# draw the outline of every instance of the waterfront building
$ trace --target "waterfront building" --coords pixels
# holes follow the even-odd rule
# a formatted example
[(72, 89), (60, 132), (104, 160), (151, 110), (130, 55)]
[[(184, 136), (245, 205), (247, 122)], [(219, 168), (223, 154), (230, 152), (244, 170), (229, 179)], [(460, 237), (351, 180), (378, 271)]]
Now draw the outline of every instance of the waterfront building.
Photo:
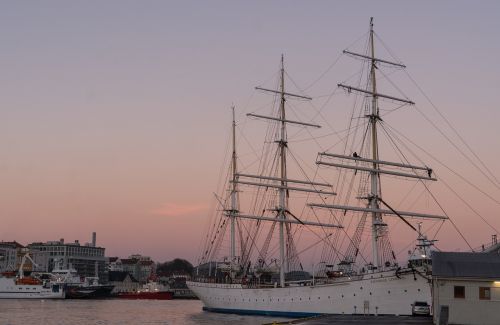
[(24, 249), (24, 246), (16, 242), (17, 241), (11, 242), (5, 242), (1, 241), (0, 244), (0, 272), (15, 271), (19, 262), (18, 256), (22, 249)]
[(114, 290), (113, 288), (112, 294), (116, 294), (122, 292), (133, 292), (137, 291), (140, 287), (139, 282), (129, 273), (125, 271), (109, 271), (109, 284), (114, 286)]
[(106, 262), (105, 253), (105, 248), (96, 246), (96, 237), (94, 232), (92, 242), (81, 245), (78, 240), (68, 243), (61, 239), (58, 241), (51, 241), (44, 243), (39, 242), (30, 244), (28, 246), (36, 261), (44, 257), (47, 259), (46, 270), (48, 272), (52, 271), (57, 266), (64, 269), (72, 267), (76, 269), (79, 275), (87, 277), (98, 276), (101, 282), (107, 282), (107, 270), (105, 266)]
[(121, 259), (119, 263), (115, 261), (115, 265), (121, 264), (122, 269), (130, 274), (142, 284), (147, 283), (148, 281), (155, 273), (156, 264), (152, 261), (150, 257), (136, 254), (130, 256), (126, 259)]
[(500, 317), (498, 313), (500, 309), (500, 256), (497, 248), (481, 253), (447, 252), (432, 252), (432, 273), (433, 283), (432, 287), (433, 297), (434, 324), (468, 324), (495, 325), (500, 323)]
[(121, 259), (118, 257), (109, 257), (107, 262), (109, 271), (124, 271)]
[(0, 244), (0, 272), (5, 272), (18, 271), (21, 265), (24, 256), (29, 253), (30, 258), (25, 258), (23, 267), (23, 271), (26, 272), (37, 271), (42, 272), (46, 271), (47, 267), (47, 256), (44, 254), (33, 254), (38, 252), (32, 252), (26, 247), (15, 241), (11, 242), (5, 242), (1, 241)]

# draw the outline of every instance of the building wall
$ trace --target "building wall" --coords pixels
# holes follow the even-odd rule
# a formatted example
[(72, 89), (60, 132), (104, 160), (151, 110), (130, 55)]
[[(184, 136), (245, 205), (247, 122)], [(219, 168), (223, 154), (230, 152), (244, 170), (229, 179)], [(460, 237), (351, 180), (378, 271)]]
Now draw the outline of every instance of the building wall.
[(114, 294), (122, 292), (135, 292), (140, 288), (140, 284), (131, 280), (130, 276), (128, 276), (123, 280), (125, 281), (114, 281), (109, 283), (115, 286), (112, 292), (112, 294)]
[[(500, 282), (483, 279), (434, 279), (433, 284), (433, 299), (434, 323), (439, 325), (441, 306), (449, 306), (449, 316), (448, 320), (449, 324), (462, 324), (467, 325), (471, 324), (486, 325), (496, 325), (500, 324)], [(455, 298), (454, 286), (465, 286), (465, 298)], [(490, 288), (490, 300), (485, 300), (480, 299), (480, 287), (486, 287)]]
[(25, 272), (37, 271), (40, 272), (46, 272), (47, 266), (47, 256), (44, 254), (38, 254), (39, 252), (35, 251), (31, 251), (23, 246), (10, 243), (0, 243), (0, 272), (13, 271), (18, 271), (21, 265), (23, 257), (27, 254), (32, 258), (36, 265), (33, 265), (30, 259), (26, 258), (24, 263), (23, 270)]
[(149, 278), (154, 274), (154, 264), (149, 264), (151, 265), (140, 265), (139, 279), (138, 277), (138, 279), (140, 283), (147, 283)]
[(17, 271), (16, 266), (18, 265), (17, 254), (17, 249), (14, 247), (9, 246), (11, 245), (1, 245), (0, 243), (0, 272), (11, 271)]
[(33, 243), (28, 246), (33, 253), (35, 261), (39, 258), (43, 258), (47, 259), (47, 271), (51, 272), (59, 262), (62, 268), (68, 268), (72, 267), (76, 269), (79, 275), (87, 277), (91, 277), (96, 276), (96, 272), (101, 282), (107, 282), (107, 271), (105, 265), (105, 249), (101, 247), (86, 246), (82, 246), (76, 243), (69, 244), (65, 244), (61, 242), (51, 242), (47, 243)]
[(139, 280), (139, 266), (137, 262), (133, 263), (135, 264), (129, 264), (123, 263), (122, 266), (123, 271), (127, 272), (131, 275), (136, 279)]

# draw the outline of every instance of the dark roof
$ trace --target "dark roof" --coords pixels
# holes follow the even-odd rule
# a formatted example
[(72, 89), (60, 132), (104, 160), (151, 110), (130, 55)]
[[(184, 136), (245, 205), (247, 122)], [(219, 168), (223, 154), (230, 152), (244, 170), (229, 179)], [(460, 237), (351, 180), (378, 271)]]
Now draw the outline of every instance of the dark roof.
[(1, 241), (0, 244), (1, 245), (9, 246), (15, 248), (23, 248), (26, 247), (22, 245), (16, 241), (8, 242)]
[(115, 262), (120, 258), (117, 257), (109, 257), (109, 262)]
[(109, 281), (112, 282), (123, 282), (126, 278), (129, 275), (133, 283), (138, 281), (131, 275), (128, 272), (124, 271), (109, 271), (108, 275), (109, 277)]
[(137, 264), (138, 260), (136, 259), (121, 259), (122, 264)]
[(496, 253), (476, 253), (454, 252), (433, 252), (432, 257), (432, 272), (433, 276), (442, 277), (467, 278), (477, 278), (500, 279), (500, 255)]

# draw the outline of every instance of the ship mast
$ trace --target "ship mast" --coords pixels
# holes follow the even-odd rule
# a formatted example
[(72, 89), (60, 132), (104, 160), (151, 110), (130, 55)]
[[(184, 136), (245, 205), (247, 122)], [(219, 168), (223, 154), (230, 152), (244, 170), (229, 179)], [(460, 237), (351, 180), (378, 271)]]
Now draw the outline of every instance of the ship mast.
[[(288, 270), (287, 252), (285, 239), (287, 232), (288, 224), (297, 224), (301, 225), (337, 228), (343, 228), (340, 225), (310, 221), (303, 221), (298, 218), (289, 212), (287, 199), (289, 191), (299, 192), (314, 193), (324, 195), (337, 195), (332, 190), (332, 185), (327, 183), (313, 182), (305, 180), (291, 179), (287, 177), (286, 159), (287, 153), (287, 135), (286, 128), (287, 124), (298, 125), (305, 127), (321, 128), (319, 125), (286, 119), (285, 108), (286, 97), (297, 98), (304, 100), (311, 100), (311, 97), (285, 92), (284, 78), (285, 80), (284, 57), (282, 54), (280, 65), (280, 85), (278, 90), (268, 89), (260, 87), (254, 87), (259, 90), (281, 96), (278, 117), (259, 115), (248, 112), (247, 116), (265, 120), (278, 122), (279, 127), (277, 137), (279, 160), (279, 177), (237, 173), (236, 162), (236, 152), (233, 146), (233, 176), (231, 182), (244, 185), (277, 189), (278, 193), (278, 207), (272, 210), (277, 214), (273, 217), (268, 217), (261, 215), (254, 215), (240, 214), (238, 209), (236, 195), (237, 189), (233, 185), (232, 192), (232, 205), (231, 210), (226, 211), (225, 215), (231, 218), (231, 256), (233, 257), (234, 244), (233, 229), (233, 223), (235, 218), (251, 219), (279, 223), (279, 243), (280, 265), (280, 286), (285, 288), (285, 275)], [(235, 141), (234, 138), (234, 121), (233, 124), (233, 145)], [(293, 183), (293, 187), (288, 185)], [(291, 218), (286, 215), (290, 214)]]
[[(380, 191), (379, 190), (379, 171), (378, 173), (379, 166), (377, 162), (379, 160), (378, 153), (377, 128), (377, 122), (380, 118), (379, 115), (376, 82), (376, 78), (375, 71), (376, 67), (375, 62), (374, 38), (373, 23), (373, 17), (370, 18), (370, 34), (371, 56), (371, 66), (370, 79), (372, 87), (372, 97), (371, 114), (369, 117), (371, 126), (372, 140), (372, 157), (373, 161), (372, 166), (373, 170), (370, 172), (371, 184), (371, 193), (369, 197), (369, 206), (374, 210), (379, 210), (379, 203), (378, 203)], [(372, 244), (373, 264), (374, 268), (378, 268), (379, 264), (378, 239), (378, 228), (381, 223), (381, 214), (376, 212), (372, 212)]]
[(285, 225), (283, 221), (286, 219), (285, 211), (287, 211), (286, 189), (287, 185), (286, 178), (287, 180), (286, 167), (286, 148), (287, 144), (286, 139), (285, 106), (284, 77), (284, 59), (282, 54), (281, 59), (281, 71), (280, 78), (281, 76), (280, 87), (281, 94), (280, 110), (281, 128), (279, 144), (280, 155), (281, 187), (279, 190), (279, 199), (278, 218), (282, 220), (279, 224), (280, 259), (280, 286), (285, 287), (285, 273), (287, 272), (285, 258)]
[[(420, 166), (381, 160), (379, 158), (379, 147), (377, 135), (377, 124), (381, 119), (379, 112), (378, 102), (379, 98), (401, 103), (403, 105), (414, 105), (413, 101), (384, 94), (378, 92), (376, 81), (376, 71), (378, 63), (404, 69), (406, 66), (397, 62), (393, 62), (375, 57), (373, 21), (373, 16), (370, 20), (369, 45), (370, 55), (356, 53), (346, 50), (342, 52), (359, 59), (368, 60), (370, 64), (370, 74), (368, 78), (368, 87), (364, 89), (340, 83), (337, 85), (350, 93), (353, 91), (371, 97), (371, 111), (364, 116), (370, 120), (368, 126), (371, 136), (371, 158), (359, 156), (356, 152), (351, 155), (342, 155), (323, 152), (319, 154), (319, 159), (316, 164), (358, 171), (368, 172), (370, 179), (370, 192), (367, 197), (362, 198), (369, 200), (366, 207), (349, 206), (345, 205), (309, 203), (310, 207), (317, 208), (370, 213), (372, 217), (372, 260), (373, 269), (379, 268), (383, 263), (384, 252), (379, 252), (380, 240), (384, 235), (383, 228), (388, 226), (382, 221), (382, 215), (391, 216), (396, 216), (401, 219), (411, 228), (417, 230), (405, 218), (449, 219), (445, 216), (405, 211), (397, 211), (381, 198), (380, 176), (385, 175), (429, 181), (436, 181), (432, 174), (432, 169), (426, 166)], [(387, 169), (387, 167), (397, 167), (403, 171)], [(382, 209), (380, 204), (384, 205), (386, 209)], [(332, 158), (338, 161), (331, 162)], [(325, 162), (325, 158), (331, 160)]]
[(238, 212), (237, 193), (237, 166), (236, 143), (236, 137), (235, 132), (236, 128), (235, 117), (235, 108), (236, 107), (232, 106), (232, 169), (232, 179), (231, 198), (230, 221), (230, 269), (231, 277), (234, 278), (234, 264), (236, 256), (235, 251), (236, 251), (235, 238), (235, 217)]

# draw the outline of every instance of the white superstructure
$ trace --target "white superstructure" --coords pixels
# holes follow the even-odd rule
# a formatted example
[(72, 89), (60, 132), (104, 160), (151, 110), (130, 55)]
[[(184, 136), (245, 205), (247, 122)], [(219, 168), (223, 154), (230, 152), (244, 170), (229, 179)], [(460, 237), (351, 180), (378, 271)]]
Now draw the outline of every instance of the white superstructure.
[(0, 276), (0, 299), (7, 299), (5, 298), (13, 299), (65, 299), (65, 293), (62, 285), (53, 284), (48, 281), (44, 284), (36, 280), (30, 281), (32, 284), (20, 282), (18, 278), (14, 277), (8, 277)]

